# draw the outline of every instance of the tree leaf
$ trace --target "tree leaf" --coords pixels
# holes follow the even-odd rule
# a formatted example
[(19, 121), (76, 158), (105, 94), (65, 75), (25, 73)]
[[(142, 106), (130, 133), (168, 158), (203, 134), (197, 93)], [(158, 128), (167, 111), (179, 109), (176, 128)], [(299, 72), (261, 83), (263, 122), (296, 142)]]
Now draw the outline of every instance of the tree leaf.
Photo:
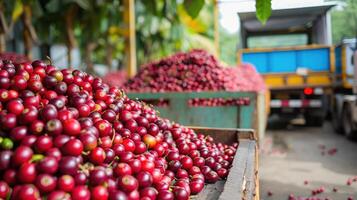
[(186, 11), (191, 17), (193, 19), (197, 17), (200, 11), (203, 7), (205, 2), (204, 0), (184, 0), (183, 4)]
[(271, 13), (271, 0), (256, 0), (256, 16), (261, 23), (264, 24), (265, 24), (269, 17), (270, 17)]
[(12, 20), (13, 22), (17, 21), (18, 18), (22, 15), (23, 11), (23, 4), (21, 0), (16, 0), (15, 3), (15, 4), (12, 14)]

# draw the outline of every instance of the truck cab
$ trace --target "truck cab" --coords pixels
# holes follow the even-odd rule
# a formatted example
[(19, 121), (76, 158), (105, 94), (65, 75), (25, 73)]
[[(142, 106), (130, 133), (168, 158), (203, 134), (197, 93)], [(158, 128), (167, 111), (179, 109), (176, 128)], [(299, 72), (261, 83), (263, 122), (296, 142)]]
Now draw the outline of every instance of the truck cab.
[(357, 58), (356, 49), (357, 51), (357, 39), (344, 39), (340, 44), (335, 47), (336, 64), (335, 77), (335, 81), (333, 87), (333, 93), (331, 105), (332, 117), (332, 124), (336, 132), (340, 133), (344, 133), (348, 138), (353, 138), (353, 139), (357, 137), (357, 69), (357, 63), (355, 62)]
[(283, 119), (290, 120), (300, 116), (304, 117), (306, 124), (313, 125), (322, 125), (329, 108), (329, 97), (331, 94), (335, 68), (335, 53), (334, 48), (331, 44), (330, 17), (328, 11), (335, 5), (328, 3), (320, 3), (322, 4), (305, 7), (291, 7), (287, 8), (273, 9), (271, 16), (264, 26), (256, 19), (254, 11), (250, 11), (238, 12), (240, 23), (240, 43), (237, 54), (238, 64), (243, 63), (248, 63), (253, 64), (262, 75), (271, 92), (271, 100), (270, 102), (271, 114), (277, 114)]

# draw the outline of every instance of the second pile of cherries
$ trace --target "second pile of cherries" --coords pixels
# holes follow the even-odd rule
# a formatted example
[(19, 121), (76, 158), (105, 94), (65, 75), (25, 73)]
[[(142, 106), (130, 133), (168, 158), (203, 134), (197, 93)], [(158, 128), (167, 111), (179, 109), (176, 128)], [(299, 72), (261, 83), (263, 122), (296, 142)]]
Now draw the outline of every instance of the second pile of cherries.
[(230, 146), (220, 143), (214, 143), (212, 137), (196, 134), (193, 130), (159, 117), (151, 107), (141, 102), (128, 99), (119, 88), (109, 86), (100, 79), (78, 70), (58, 69), (41, 61), (17, 64), (0, 60), (0, 199), (33, 200), (43, 199), (52, 200), (65, 199), (80, 200), (119, 200), (126, 199), (135, 200), (174, 199), (185, 200), (201, 191), (206, 183), (211, 183), (226, 178), (237, 148), (238, 144)]

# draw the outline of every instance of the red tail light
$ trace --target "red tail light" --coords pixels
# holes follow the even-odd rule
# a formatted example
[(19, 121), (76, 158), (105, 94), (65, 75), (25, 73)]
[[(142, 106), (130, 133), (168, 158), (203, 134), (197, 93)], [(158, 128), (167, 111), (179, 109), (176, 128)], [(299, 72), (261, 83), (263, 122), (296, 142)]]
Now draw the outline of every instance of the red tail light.
[(307, 95), (312, 95), (313, 93), (313, 89), (311, 88), (305, 88), (304, 90), (304, 94)]

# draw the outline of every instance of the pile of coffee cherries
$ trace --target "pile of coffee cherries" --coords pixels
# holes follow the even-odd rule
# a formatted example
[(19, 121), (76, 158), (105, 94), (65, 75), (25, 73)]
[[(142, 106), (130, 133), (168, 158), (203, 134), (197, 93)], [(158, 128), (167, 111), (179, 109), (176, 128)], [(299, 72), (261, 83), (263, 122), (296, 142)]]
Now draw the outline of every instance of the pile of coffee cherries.
[[(125, 91), (132, 92), (181, 92), (185, 91), (189, 92), (216, 91), (229, 91), (234, 92), (239, 91), (250, 92), (265, 91), (265, 84), (262, 78), (252, 65), (246, 64), (234, 67), (225, 67), (212, 55), (203, 50), (192, 50), (191, 52), (185, 53), (178, 53), (157, 62), (150, 63), (142, 67), (138, 74), (128, 81), (124, 86)], [(219, 97), (214, 99), (192, 99), (187, 103), (191, 106), (216, 106), (239, 105), (249, 105), (249, 98), (225, 99)], [(157, 104), (160, 106), (166, 105), (164, 101)]]
[(118, 70), (120, 71), (112, 71), (108, 72), (105, 76), (102, 77), (103, 81), (109, 85), (114, 86), (121, 88), (123, 88), (122, 87), (126, 81), (127, 81), (128, 77), (126, 72), (122, 70)]
[(202, 191), (205, 183), (211, 183), (227, 178), (238, 144), (228, 145), (214, 142), (212, 137), (196, 134), (193, 130), (159, 117), (151, 107), (141, 102), (128, 99), (118, 87), (110, 87), (100, 79), (78, 70), (58, 69), (41, 61), (17, 64), (0, 60), (0, 199), (23, 200), (70, 200), (152, 200), (156, 199), (167, 200), (186, 200)]
[(0, 60), (9, 60), (13, 62), (20, 63), (24, 62), (28, 62), (30, 61), (25, 55), (16, 53), (14, 52), (4, 52), (0, 53)]

